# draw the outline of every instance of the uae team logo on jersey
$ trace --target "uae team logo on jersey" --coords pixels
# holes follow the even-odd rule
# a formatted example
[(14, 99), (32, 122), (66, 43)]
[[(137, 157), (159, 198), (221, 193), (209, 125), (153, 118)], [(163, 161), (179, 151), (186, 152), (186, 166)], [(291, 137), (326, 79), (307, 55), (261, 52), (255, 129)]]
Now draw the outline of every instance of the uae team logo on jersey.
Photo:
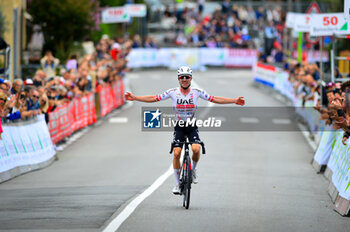
[(143, 111), (143, 127), (146, 128), (161, 128), (161, 110), (160, 112), (158, 108), (157, 110), (150, 111), (152, 110), (147, 110)]

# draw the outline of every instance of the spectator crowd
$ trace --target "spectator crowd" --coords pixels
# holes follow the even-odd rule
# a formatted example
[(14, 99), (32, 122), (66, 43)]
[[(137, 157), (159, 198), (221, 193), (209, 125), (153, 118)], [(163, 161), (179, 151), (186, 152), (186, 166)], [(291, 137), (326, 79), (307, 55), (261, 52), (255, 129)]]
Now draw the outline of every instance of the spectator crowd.
[(171, 9), (168, 5), (161, 16), (159, 10), (157, 18), (161, 23), (163, 28), (175, 28), (175, 32), (174, 36), (169, 36), (165, 38), (179, 46), (216, 47), (220, 48), (224, 47), (231, 48), (246, 48), (259, 47), (258, 41), (253, 39), (258, 37), (259, 32), (263, 32), (265, 39), (265, 50), (269, 55), (273, 47), (280, 46), (283, 27), (281, 7), (277, 6), (264, 8), (262, 6), (255, 9), (251, 6), (247, 6), (234, 4), (229, 0), (222, 1), (221, 7), (215, 10), (211, 15), (203, 15), (204, 5), (202, 1), (198, 1), (198, 8), (185, 7), (179, 10), (176, 5)]
[[(79, 98), (88, 94), (98, 92), (102, 86), (107, 85), (114, 81), (122, 78), (128, 70), (126, 57), (131, 50), (132, 46), (132, 40), (123, 41), (120, 37), (113, 40), (104, 35), (97, 44), (93, 53), (79, 57), (73, 53), (65, 64), (60, 66), (60, 60), (54, 57), (50, 51), (47, 51), (45, 55), (41, 60), (41, 68), (36, 71), (35, 75), (24, 80), (20, 79), (15, 79), (12, 83), (8, 80), (0, 79), (0, 116), (2, 122), (6, 121), (23, 120), (44, 113), (47, 123), (49, 119), (48, 114), (56, 109), (55, 108), (68, 102), (75, 98)], [(3, 130), (0, 122), (0, 137)]]
[[(350, 81), (341, 82), (343, 81), (330, 82), (326, 83), (320, 80), (320, 70), (316, 64), (310, 64), (305, 61), (301, 63), (290, 63), (290, 72), (289, 80), (294, 88), (294, 92), (302, 99), (302, 107), (305, 107), (305, 103), (308, 101), (313, 101), (313, 106), (320, 114), (320, 120), (324, 120), (326, 125), (332, 126), (335, 131), (340, 129), (344, 131), (343, 143), (345, 146), (350, 134)], [(336, 80), (340, 80), (342, 76), (337, 68), (335, 68), (334, 73)]]

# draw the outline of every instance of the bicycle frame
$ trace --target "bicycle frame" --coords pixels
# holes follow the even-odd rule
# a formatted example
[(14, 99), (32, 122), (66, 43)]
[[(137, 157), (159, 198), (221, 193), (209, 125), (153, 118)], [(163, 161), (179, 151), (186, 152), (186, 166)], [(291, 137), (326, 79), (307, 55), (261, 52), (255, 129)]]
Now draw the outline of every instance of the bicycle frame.
[[(185, 142), (176, 142), (182, 144), (184, 149), (184, 155), (181, 168), (180, 177), (180, 186), (179, 186), (181, 191), (180, 195), (183, 195), (183, 206), (187, 209), (189, 208), (190, 196), (190, 192), (192, 181), (192, 168), (191, 159), (189, 153), (189, 145), (194, 143), (189, 142), (187, 137), (185, 137)], [(202, 148), (202, 153), (205, 154), (205, 149), (204, 144), (205, 143), (201, 142), (197, 144), (200, 144)], [(174, 141), (171, 145), (170, 155), (172, 153), (175, 143)]]

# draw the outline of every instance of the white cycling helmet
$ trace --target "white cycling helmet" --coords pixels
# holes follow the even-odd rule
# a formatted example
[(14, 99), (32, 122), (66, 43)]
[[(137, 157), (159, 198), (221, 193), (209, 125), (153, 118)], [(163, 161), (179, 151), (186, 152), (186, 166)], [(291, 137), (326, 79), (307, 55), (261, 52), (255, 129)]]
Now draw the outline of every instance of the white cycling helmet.
[(190, 67), (186, 66), (181, 66), (177, 71), (178, 78), (180, 76), (191, 76), (192, 78), (192, 69)]

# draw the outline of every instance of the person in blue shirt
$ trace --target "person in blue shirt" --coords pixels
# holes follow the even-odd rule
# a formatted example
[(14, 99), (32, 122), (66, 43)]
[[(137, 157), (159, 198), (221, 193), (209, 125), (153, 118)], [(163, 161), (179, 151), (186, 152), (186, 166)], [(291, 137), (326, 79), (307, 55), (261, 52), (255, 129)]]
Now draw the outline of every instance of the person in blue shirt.
[(33, 110), (38, 110), (40, 109), (39, 98), (40, 98), (39, 93), (36, 89), (32, 89), (29, 94), (29, 98), (27, 98), (27, 109), (28, 111)]

